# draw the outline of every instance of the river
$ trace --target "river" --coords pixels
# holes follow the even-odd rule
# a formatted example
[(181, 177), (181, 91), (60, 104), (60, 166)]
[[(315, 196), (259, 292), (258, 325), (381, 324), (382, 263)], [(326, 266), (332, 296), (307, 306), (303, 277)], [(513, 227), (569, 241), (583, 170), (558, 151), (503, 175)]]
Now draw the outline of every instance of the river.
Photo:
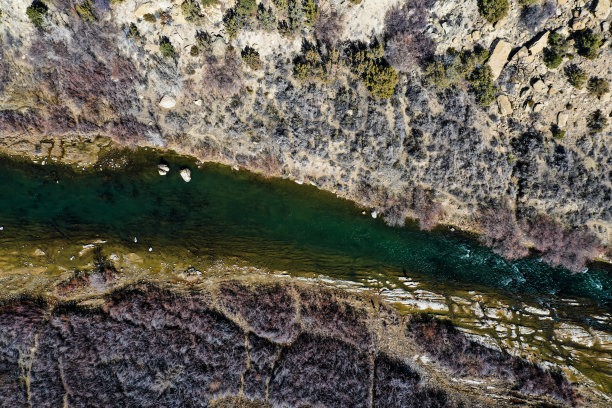
[[(316, 188), (280, 179), (266, 179), (251, 173), (213, 164), (197, 165), (193, 159), (143, 149), (133, 153), (108, 151), (94, 168), (81, 169), (50, 163), (34, 163), (0, 157), (0, 248), (13, 253), (24, 247), (48, 246), (53, 241), (86, 243), (98, 239), (122, 245), (136, 253), (209, 260), (238, 259), (250, 265), (286, 272), (293, 276), (311, 279), (323, 276), (340, 285), (374, 288), (401, 308), (423, 310), (450, 317), (462, 329), (517, 354), (531, 354), (548, 361), (576, 368), (607, 393), (612, 393), (612, 326), (610, 316), (612, 301), (612, 275), (603, 269), (591, 268), (585, 273), (573, 274), (563, 268), (552, 268), (534, 257), (511, 262), (497, 255), (466, 234), (453, 233), (445, 226), (428, 233), (411, 224), (401, 228), (392, 228), (355, 205)], [(171, 169), (168, 175), (162, 177), (156, 172), (161, 154)], [(191, 168), (192, 180), (188, 184), (180, 178), (179, 169), (184, 166)]]

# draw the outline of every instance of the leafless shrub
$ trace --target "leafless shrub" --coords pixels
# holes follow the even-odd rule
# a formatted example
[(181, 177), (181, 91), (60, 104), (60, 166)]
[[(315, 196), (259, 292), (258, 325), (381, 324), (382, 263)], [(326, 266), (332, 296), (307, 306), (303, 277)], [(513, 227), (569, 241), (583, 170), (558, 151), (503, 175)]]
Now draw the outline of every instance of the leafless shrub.
[(435, 48), (435, 41), (425, 33), (430, 8), (433, 6), (434, 1), (428, 0), (413, 0), (405, 3), (403, 7), (391, 9), (387, 14), (385, 18), (385, 35), (386, 41), (385, 54), (390, 63), (397, 69), (405, 71), (411, 68), (412, 66), (417, 65), (428, 59), (433, 55)]
[(147, 135), (155, 130), (151, 127), (141, 123), (135, 118), (131, 116), (123, 116), (118, 121), (108, 124), (107, 129), (107, 133), (114, 141), (124, 144), (129, 144), (130, 142), (135, 145), (138, 142), (146, 139)]
[(333, 45), (339, 41), (344, 30), (344, 15), (340, 14), (334, 9), (323, 11), (317, 20), (314, 27), (316, 39), (324, 42), (329, 45)]
[(263, 153), (259, 155), (248, 159), (248, 164), (250, 168), (259, 171), (268, 177), (280, 175), (281, 165), (281, 160), (279, 156), (267, 153)]
[(527, 232), (529, 237), (533, 242), (537, 249), (542, 252), (542, 260), (553, 266), (563, 266), (574, 272), (579, 272), (583, 270), (587, 262), (595, 257), (600, 249), (600, 242), (592, 233), (584, 229), (569, 229), (549, 217), (541, 215), (535, 218), (527, 227)]
[(18, 134), (30, 132), (35, 133), (40, 133), (44, 126), (44, 120), (38, 113), (29, 111), (22, 113), (12, 110), (2, 110), (0, 113), (0, 131), (4, 134), (18, 133)]
[(433, 51), (435, 47), (435, 42), (430, 37), (423, 35), (414, 35), (410, 33), (400, 33), (387, 41), (385, 52), (390, 63), (397, 69), (401, 71), (406, 71), (416, 64), (419, 64), (428, 59), (433, 55)]
[(528, 253), (526, 249), (521, 243), (522, 232), (518, 225), (514, 211), (509, 208), (503, 206), (498, 208), (491, 208), (484, 211), (480, 218), (484, 233), (481, 239), (484, 244), (492, 249), (497, 253), (509, 259), (516, 259), (524, 256)]
[(529, 30), (534, 31), (538, 30), (546, 21), (555, 15), (556, 11), (556, 6), (553, 1), (548, 1), (540, 5), (526, 6), (523, 10), (521, 14), (521, 21)]
[(207, 57), (203, 80), (203, 85), (206, 92), (212, 92), (225, 97), (231, 96), (238, 92), (242, 84), (242, 78), (243, 74), (241, 62), (235, 52), (228, 51), (221, 62), (214, 56)]

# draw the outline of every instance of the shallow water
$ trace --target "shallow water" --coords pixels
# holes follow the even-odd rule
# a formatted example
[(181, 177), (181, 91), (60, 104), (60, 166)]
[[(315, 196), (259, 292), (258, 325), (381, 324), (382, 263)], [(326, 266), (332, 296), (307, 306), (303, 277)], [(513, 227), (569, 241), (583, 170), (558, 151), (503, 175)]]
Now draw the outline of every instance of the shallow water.
[[(322, 274), (338, 280), (365, 282), (372, 279), (401, 289), (407, 278), (417, 280), (423, 287), (440, 292), (476, 290), (489, 296), (503, 297), (508, 307), (519, 310), (524, 301), (550, 310), (554, 322), (564, 321), (609, 333), (612, 329), (607, 318), (612, 302), (612, 276), (604, 270), (592, 269), (582, 274), (573, 274), (564, 269), (550, 267), (534, 258), (508, 262), (468, 237), (442, 230), (429, 233), (412, 226), (392, 228), (348, 202), (310, 186), (303, 186), (287, 180), (264, 179), (251, 173), (210, 164), (198, 168), (188, 159), (168, 154), (164, 156), (172, 169), (166, 177), (157, 175), (158, 153), (149, 149), (127, 156), (114, 152), (109, 154), (95, 170), (82, 171), (52, 164), (41, 165), (0, 158), (0, 247), (17, 247), (24, 242), (42, 242), (57, 239), (83, 242), (100, 237), (132, 247), (135, 252), (159, 251), (172, 252), (172, 248), (189, 250), (190, 256), (214, 260), (237, 257), (252, 265), (299, 274), (310, 273)], [(184, 164), (192, 169), (192, 182), (186, 183), (180, 178), (179, 170)], [(599, 383), (608, 381), (608, 372)]]

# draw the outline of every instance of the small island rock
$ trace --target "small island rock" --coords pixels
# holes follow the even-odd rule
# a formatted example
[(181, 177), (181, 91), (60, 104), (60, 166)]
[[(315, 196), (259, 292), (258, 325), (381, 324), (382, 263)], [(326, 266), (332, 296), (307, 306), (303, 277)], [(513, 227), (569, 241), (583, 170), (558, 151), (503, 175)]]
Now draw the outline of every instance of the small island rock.
[(184, 168), (180, 170), (180, 174), (184, 181), (186, 182), (190, 182), (191, 180), (191, 172), (189, 168)]
[(167, 164), (159, 164), (158, 167), (158, 171), (159, 175), (164, 176), (171, 170)]

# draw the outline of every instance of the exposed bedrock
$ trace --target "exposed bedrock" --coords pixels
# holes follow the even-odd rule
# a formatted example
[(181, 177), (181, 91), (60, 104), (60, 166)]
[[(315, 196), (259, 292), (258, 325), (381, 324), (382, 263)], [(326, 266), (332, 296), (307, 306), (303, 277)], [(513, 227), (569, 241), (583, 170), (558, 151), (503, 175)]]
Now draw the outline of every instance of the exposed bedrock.
[[(507, 406), (512, 402), (529, 406), (546, 403), (554, 406), (599, 405), (595, 397), (581, 395), (578, 385), (570, 383), (563, 375), (474, 342), (445, 322), (421, 316), (403, 317), (387, 306), (364, 298), (312, 286), (283, 283), (258, 283), (254, 285), (226, 280), (212, 288), (186, 291), (139, 285), (113, 292), (89, 307), (72, 302), (61, 303), (26, 300), (13, 301), (0, 307), (0, 407), (112, 406), (157, 407), (161, 406), (384, 407), (418, 407)], [(484, 379), (488, 389), (475, 385)]]

